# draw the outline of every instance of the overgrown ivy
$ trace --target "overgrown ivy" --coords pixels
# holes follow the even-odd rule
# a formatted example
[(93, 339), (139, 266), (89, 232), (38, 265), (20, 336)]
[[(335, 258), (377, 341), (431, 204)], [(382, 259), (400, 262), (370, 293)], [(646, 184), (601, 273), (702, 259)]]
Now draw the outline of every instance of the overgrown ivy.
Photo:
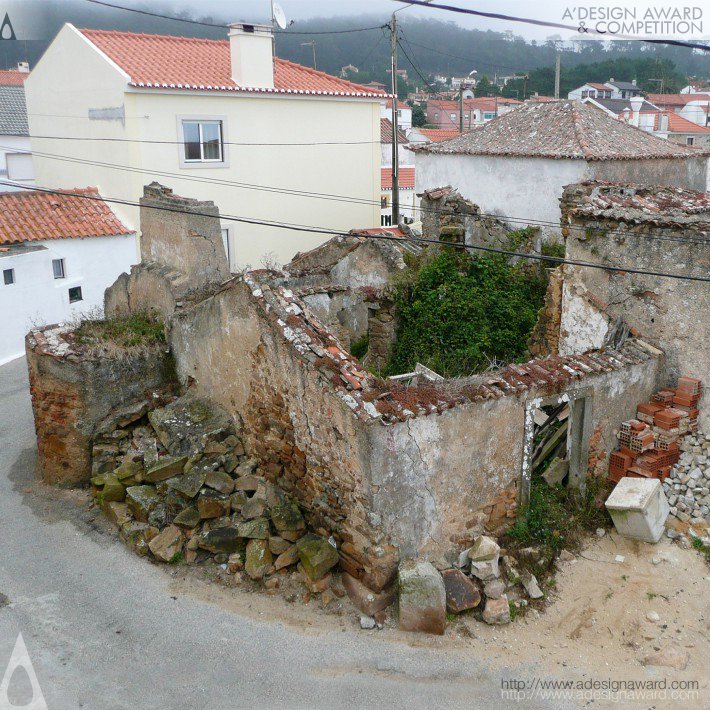
[(522, 265), (510, 265), (502, 255), (474, 255), (448, 248), (434, 253), (426, 252), (416, 263), (412, 263), (393, 289), (398, 316), (397, 338), (392, 357), (383, 374), (392, 374), (411, 371), (418, 361), (447, 377), (467, 375), (486, 369), (492, 361), (516, 362), (526, 355), (528, 337), (536, 323), (538, 311), (542, 307), (547, 281), (544, 269)]

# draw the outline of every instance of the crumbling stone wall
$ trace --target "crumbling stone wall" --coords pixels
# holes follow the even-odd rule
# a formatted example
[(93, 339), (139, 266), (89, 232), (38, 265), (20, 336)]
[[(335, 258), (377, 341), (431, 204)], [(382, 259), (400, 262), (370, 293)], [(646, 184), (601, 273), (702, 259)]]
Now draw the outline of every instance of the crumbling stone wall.
[(352, 236), (334, 238), (309, 252), (298, 254), (284, 269), (286, 276), (282, 283), (302, 297), (323, 323), (328, 325), (347, 344), (365, 336), (368, 331), (368, 308), (366, 302), (369, 292), (385, 287), (393, 276), (405, 269), (402, 249), (394, 242), (371, 239), (353, 232)]
[[(313, 330), (314, 348), (303, 346), (300, 353), (293, 347), (300, 342), (295, 334), (301, 307), (294, 302), (286, 312), (267, 284), (234, 280), (213, 296), (175, 314), (170, 338), (181, 382), (192, 382), (196, 392), (213, 400), (242, 421), (248, 450), (260, 460), (260, 467), (272, 481), (297, 497), (312, 529), (327, 537), (332, 534), (337, 541), (342, 568), (377, 591), (392, 582), (398, 558), (397, 551), (387, 544), (379, 526), (370, 518), (371, 502), (367, 429), (344, 400), (338, 359), (324, 349), (343, 352), (335, 339), (324, 331), (320, 337)], [(338, 381), (342, 388), (333, 385), (332, 379)]]
[[(510, 248), (510, 228), (506, 223), (495, 217), (482, 214), (479, 206), (464, 198), (456, 191), (449, 187), (427, 191), (421, 194), (421, 206), (422, 238), (440, 240), (449, 242), (498, 248)], [(540, 251), (539, 233), (529, 243), (517, 246), (523, 251)]]
[(528, 349), (533, 356), (541, 357), (558, 352), (560, 332), (560, 324), (562, 308), (562, 299), (564, 278), (562, 267), (549, 270), (549, 279), (543, 307), (539, 313), (537, 322), (530, 336), (528, 343)]
[(218, 207), (211, 202), (203, 202), (174, 195), (170, 189), (154, 182), (144, 188), (144, 196), (140, 199), (141, 239), (141, 263), (132, 267), (130, 275), (124, 273), (105, 291), (104, 310), (108, 319), (139, 311), (159, 313), (166, 321), (184, 301), (202, 297), (230, 277), (229, 267), (221, 237)]
[[(633, 185), (616, 185), (591, 182), (568, 186), (562, 198), (562, 221), (567, 243), (567, 255), (569, 259), (621, 266), (627, 265), (638, 270), (707, 277), (710, 266), (710, 211), (707, 194), (667, 188), (644, 188)], [(565, 270), (565, 288), (561, 326), (560, 352), (565, 353), (596, 346), (618, 336), (619, 321), (623, 321), (665, 352), (667, 366), (660, 385), (672, 384), (681, 375), (704, 378), (710, 370), (707, 321), (710, 310), (710, 290), (707, 283), (625, 272), (614, 272), (566, 265)], [(707, 392), (700, 403), (702, 428), (710, 424)]]
[(389, 361), (396, 341), (397, 320), (395, 302), (383, 294), (377, 300), (373, 300), (368, 303), (369, 310), (368, 329), (369, 340), (366, 361), (367, 365), (377, 371), (381, 371)]
[(30, 332), (26, 338), (26, 353), (39, 457), (39, 464), (44, 482), (64, 485), (88, 482), (91, 475), (91, 441), (96, 428), (115, 408), (145, 402), (147, 406), (157, 396), (175, 385), (172, 357), (161, 347), (93, 353), (72, 342), (70, 329), (62, 326), (48, 326)]

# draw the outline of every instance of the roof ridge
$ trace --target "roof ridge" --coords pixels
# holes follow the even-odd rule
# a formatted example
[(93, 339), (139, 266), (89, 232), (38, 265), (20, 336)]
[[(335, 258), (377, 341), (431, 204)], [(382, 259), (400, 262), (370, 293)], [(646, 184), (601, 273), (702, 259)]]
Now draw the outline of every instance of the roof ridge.
[(582, 116), (579, 110), (577, 102), (573, 101), (570, 103), (573, 128), (575, 136), (585, 158), (592, 157), (594, 154), (589, 145), (582, 125), (581, 124)]

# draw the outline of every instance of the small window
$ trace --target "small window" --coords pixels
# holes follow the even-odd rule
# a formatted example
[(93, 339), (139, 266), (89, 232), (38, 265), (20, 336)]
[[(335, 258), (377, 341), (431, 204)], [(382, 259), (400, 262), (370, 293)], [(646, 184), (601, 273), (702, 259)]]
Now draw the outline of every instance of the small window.
[(15, 283), (15, 278), (14, 269), (4, 269), (3, 272), (3, 277), (4, 285), (11, 285)]
[(496, 117), (496, 116), (495, 112), (484, 112), (483, 115), (483, 119), (486, 120), (490, 120)]
[(74, 287), (68, 289), (69, 297), (69, 303), (75, 303), (83, 300), (82, 289), (78, 286)]
[(439, 114), (437, 113), (435, 113), (434, 116), (435, 121), (438, 121), (439, 119)]
[(52, 261), (53, 273), (54, 279), (61, 279), (65, 278), (65, 270), (64, 259), (53, 259)]
[(690, 146), (694, 145), (694, 137), (686, 137), (686, 145)]
[(222, 121), (190, 121), (184, 120), (183, 124), (184, 158), (186, 162), (223, 162), (223, 154)]
[(587, 90), (582, 90), (581, 97), (583, 99), (588, 97), (589, 95), (589, 91)]
[(454, 113), (450, 113), (450, 119), (451, 121), (455, 121), (456, 119), (456, 114)]
[(389, 208), (390, 205), (389, 196), (385, 195), (381, 195), (381, 209), (385, 209)]

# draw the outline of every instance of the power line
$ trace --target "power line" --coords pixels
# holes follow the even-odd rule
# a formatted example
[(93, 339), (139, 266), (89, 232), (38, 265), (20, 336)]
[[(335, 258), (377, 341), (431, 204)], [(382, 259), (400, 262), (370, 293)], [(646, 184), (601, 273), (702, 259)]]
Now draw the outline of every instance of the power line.
[[(398, 44), (405, 56), (416, 73), (421, 79), (429, 90), (433, 93), (436, 93), (436, 90), (423, 75), (422, 73), (402, 44), (402, 42), (398, 40)], [(402, 38), (408, 43), (408, 40), (402, 31), (401, 33)]]
[[(202, 26), (225, 29), (229, 29), (228, 25), (176, 17), (128, 7), (113, 4), (99, 0), (86, 0), (87, 2), (112, 9), (125, 11), (158, 18)], [(275, 30), (277, 34), (309, 35), (343, 34), (380, 29), (384, 25), (370, 27), (341, 30), (323, 31), (308, 31)]]
[[(220, 178), (192, 175), (185, 175), (163, 170), (135, 167), (37, 151), (23, 150), (0, 145), (0, 149), (12, 150), (26, 154), (32, 154), (58, 161), (89, 165), (116, 170), (161, 177), (265, 192), (354, 204), (379, 205), (380, 201), (328, 193), (323, 193), (247, 183)], [(479, 215), (505, 220), (509, 222), (533, 226), (559, 228), (561, 224), (538, 219), (480, 212)], [(670, 241), (687, 243), (710, 244), (710, 239), (677, 238), (660, 235), (643, 235), (615, 230), (606, 232), (607, 235), (632, 236), (660, 241)], [(413, 211), (438, 213), (437, 208), (427, 208), (416, 205)], [(586, 231), (585, 228), (569, 224), (568, 228), (579, 231)]]
[[(32, 138), (37, 139), (57, 140), (66, 141), (95, 141), (139, 143), (143, 144), (170, 145), (183, 145), (184, 141), (137, 139), (102, 137), (82, 137), (47, 135), (33, 135)], [(222, 145), (241, 146), (275, 146), (279, 147), (300, 146), (341, 145), (366, 145), (379, 144), (379, 141), (329, 141), (307, 142), (244, 142), (222, 141)]]
[[(204, 213), (158, 205), (143, 205), (139, 202), (117, 198), (109, 198), (47, 188), (32, 186), (27, 190), (91, 200), (107, 203), (112, 203), (208, 217), (218, 217), (226, 221), (232, 221), (261, 226), (287, 229), (294, 231), (349, 237), (356, 236), (362, 238), (402, 243), (404, 238), (379, 234), (354, 234), (322, 227), (295, 225), (283, 222), (260, 220), (232, 215)], [(703, 277), (652, 271), (627, 267), (619, 267), (558, 257), (545, 256), (476, 245), (470, 245), (423, 238), (414, 238), (411, 242), (431, 244), (517, 257), (525, 259), (599, 269), (606, 271), (655, 276), (687, 281), (710, 282), (710, 277)], [(0, 180), (0, 184), (15, 187), (16, 183)]]
[(616, 33), (608, 32), (604, 33), (587, 27), (582, 33), (580, 26), (569, 25), (497, 13), (487, 12), (432, 2), (428, 0), (393, 0), (397, 2), (405, 2), (409, 5), (414, 5), (429, 8), (444, 10), (451, 12), (508, 21), (560, 29), (565, 29), (580, 32), (580, 35), (589, 34), (597, 35), (603, 38), (616, 37), (620, 39), (625, 39), (655, 44), (664, 44), (683, 47), (705, 51), (710, 51), (710, 46), (696, 43), (691, 43), (674, 40), (658, 40), (640, 39)]

